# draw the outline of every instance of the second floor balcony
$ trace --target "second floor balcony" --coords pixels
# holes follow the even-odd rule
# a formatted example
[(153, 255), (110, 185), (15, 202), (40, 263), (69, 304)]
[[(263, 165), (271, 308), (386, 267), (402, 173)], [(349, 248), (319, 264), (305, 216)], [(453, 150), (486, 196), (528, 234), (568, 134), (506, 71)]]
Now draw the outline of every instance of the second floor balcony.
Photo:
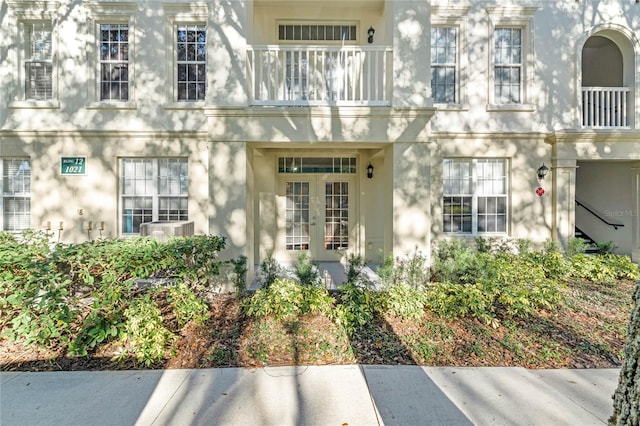
[(291, 106), (319, 105), (352, 106), (390, 106), (392, 85), (392, 50), (386, 47), (374, 46), (301, 46), (279, 45), (275, 46), (251, 46), (248, 50), (249, 91), (252, 105)]
[(630, 124), (628, 116), (628, 107), (629, 103), (628, 99), (630, 91), (629, 87), (582, 87), (581, 123), (583, 128), (605, 129), (624, 128), (628, 128)]

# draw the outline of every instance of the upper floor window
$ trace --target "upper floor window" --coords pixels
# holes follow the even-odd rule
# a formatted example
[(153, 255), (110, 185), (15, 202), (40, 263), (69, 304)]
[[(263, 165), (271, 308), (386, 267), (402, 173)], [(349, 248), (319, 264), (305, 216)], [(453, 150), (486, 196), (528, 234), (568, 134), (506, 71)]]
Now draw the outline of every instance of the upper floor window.
[(431, 87), (433, 99), (437, 103), (457, 103), (457, 28), (453, 27), (431, 27)]
[(23, 22), (25, 45), (24, 52), (25, 100), (49, 100), (53, 98), (53, 34), (51, 22), (47, 21), (39, 22)]
[(522, 103), (522, 30), (519, 28), (496, 28), (494, 35), (494, 101), (499, 104)]
[(535, 102), (533, 98), (532, 81), (534, 73), (533, 19), (538, 7), (498, 6), (486, 7), (489, 16), (490, 32), (490, 54), (489, 91), (488, 110), (523, 111), (533, 111), (535, 107)]
[(125, 101), (129, 100), (129, 24), (99, 24), (99, 31), (100, 42), (99, 51), (100, 93), (100, 100), (110, 100)]
[(337, 41), (344, 42), (357, 40), (357, 25), (349, 24), (281, 24), (278, 27), (278, 37), (279, 41)]
[(140, 234), (140, 224), (153, 221), (175, 221), (188, 220), (188, 160), (184, 158), (129, 158), (121, 160), (121, 173), (120, 177), (122, 216), (122, 234)]
[(206, 93), (206, 83), (207, 49), (206, 38), (207, 30), (205, 25), (189, 24), (191, 25), (177, 25), (175, 28), (176, 69), (177, 67), (176, 78), (177, 101), (204, 101)]
[(0, 199), (2, 214), (0, 230), (9, 231), (21, 231), (30, 228), (31, 206), (30, 207), (31, 195), (30, 187), (31, 183), (31, 173), (30, 160), (27, 158), (5, 158), (0, 163), (2, 182), (2, 196)]
[(444, 231), (450, 233), (483, 234), (507, 232), (507, 219), (508, 211), (507, 194), (508, 190), (507, 167), (507, 161), (503, 159), (445, 159), (443, 163), (443, 221)]

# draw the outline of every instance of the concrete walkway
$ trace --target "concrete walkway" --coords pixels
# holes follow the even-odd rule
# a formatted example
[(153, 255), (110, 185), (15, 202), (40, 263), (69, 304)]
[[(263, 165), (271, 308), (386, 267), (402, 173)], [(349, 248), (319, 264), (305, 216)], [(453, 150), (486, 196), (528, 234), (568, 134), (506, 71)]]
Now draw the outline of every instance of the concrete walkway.
[(603, 425), (612, 413), (612, 396), (617, 385), (619, 369), (569, 370), (529, 370), (521, 368), (460, 368), (405, 366), (347, 366), (269, 367), (258, 369), (153, 370), (143, 371), (0, 373), (0, 425), (11, 425), (277, 425), (504, 425)]

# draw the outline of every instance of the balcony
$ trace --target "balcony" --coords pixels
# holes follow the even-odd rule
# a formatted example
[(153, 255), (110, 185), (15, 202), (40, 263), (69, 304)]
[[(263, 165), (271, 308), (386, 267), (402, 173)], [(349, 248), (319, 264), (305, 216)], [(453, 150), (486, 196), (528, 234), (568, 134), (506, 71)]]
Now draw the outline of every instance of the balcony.
[(629, 128), (629, 123), (627, 114), (628, 98), (630, 91), (628, 87), (582, 87), (582, 100), (581, 113), (582, 127), (587, 128), (602, 129)]
[(392, 52), (390, 48), (374, 46), (251, 46), (248, 50), (249, 91), (252, 105), (282, 106), (287, 105), (299, 106), (314, 105), (349, 106), (389, 106), (391, 102), (391, 88)]

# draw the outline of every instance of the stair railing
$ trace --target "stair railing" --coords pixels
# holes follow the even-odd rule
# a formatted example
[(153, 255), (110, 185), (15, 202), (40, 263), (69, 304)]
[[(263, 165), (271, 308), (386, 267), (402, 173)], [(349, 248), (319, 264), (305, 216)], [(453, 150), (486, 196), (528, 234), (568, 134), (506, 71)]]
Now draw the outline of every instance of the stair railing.
[(584, 204), (576, 199), (575, 201), (578, 206), (582, 207), (598, 219), (607, 225), (611, 226), (616, 230), (620, 227), (624, 227), (624, 224), (617, 223), (613, 223), (609, 222)]

